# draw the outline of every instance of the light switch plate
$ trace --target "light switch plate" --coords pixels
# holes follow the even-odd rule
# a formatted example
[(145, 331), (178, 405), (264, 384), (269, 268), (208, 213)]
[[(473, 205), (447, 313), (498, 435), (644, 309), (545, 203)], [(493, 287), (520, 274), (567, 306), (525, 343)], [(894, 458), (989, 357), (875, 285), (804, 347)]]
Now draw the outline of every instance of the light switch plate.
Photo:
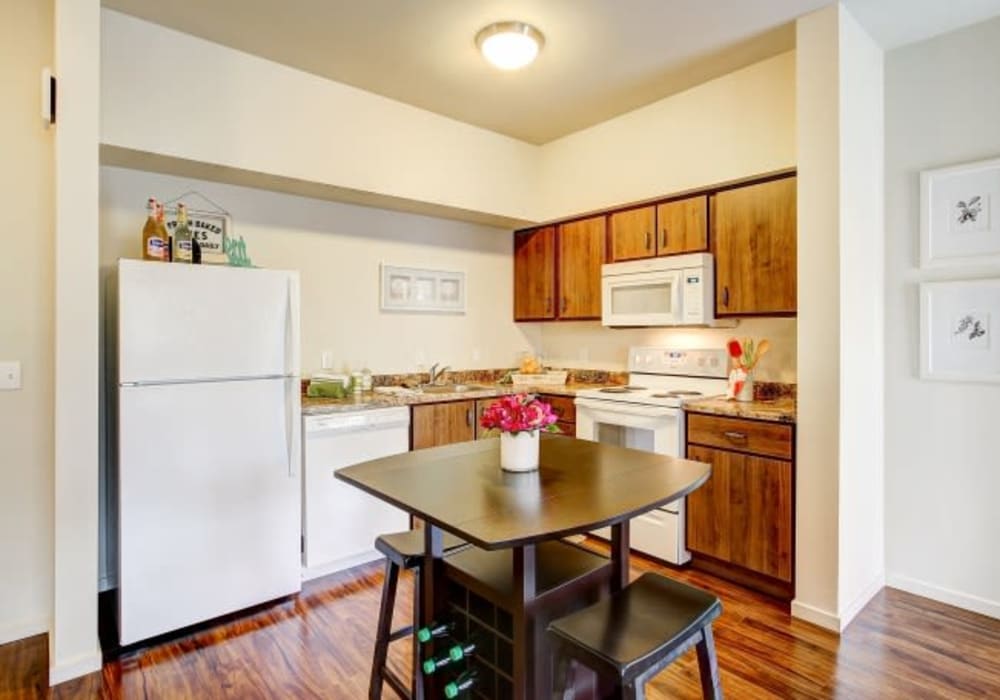
[(21, 389), (21, 362), (0, 362), (0, 390), (17, 390)]

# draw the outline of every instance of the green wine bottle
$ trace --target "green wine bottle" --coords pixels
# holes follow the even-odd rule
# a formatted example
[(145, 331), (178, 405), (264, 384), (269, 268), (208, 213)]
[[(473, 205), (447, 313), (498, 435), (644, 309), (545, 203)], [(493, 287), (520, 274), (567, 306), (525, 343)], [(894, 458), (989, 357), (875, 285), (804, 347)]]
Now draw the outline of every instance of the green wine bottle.
[(418, 642), (422, 643), (426, 643), (434, 639), (443, 637), (448, 635), (454, 630), (455, 626), (454, 622), (444, 622), (442, 623), (434, 622), (428, 626), (419, 628), (416, 634)]
[(476, 643), (473, 641), (462, 644), (457, 644), (450, 647), (445, 654), (439, 657), (425, 660), (422, 665), (423, 670), (425, 674), (429, 675), (455, 662), (457, 662), (472, 655), (477, 647)]
[(444, 688), (444, 694), (446, 698), (452, 699), (467, 691), (474, 686), (478, 678), (478, 674), (476, 670), (472, 669), (461, 674), (452, 681), (446, 684)]

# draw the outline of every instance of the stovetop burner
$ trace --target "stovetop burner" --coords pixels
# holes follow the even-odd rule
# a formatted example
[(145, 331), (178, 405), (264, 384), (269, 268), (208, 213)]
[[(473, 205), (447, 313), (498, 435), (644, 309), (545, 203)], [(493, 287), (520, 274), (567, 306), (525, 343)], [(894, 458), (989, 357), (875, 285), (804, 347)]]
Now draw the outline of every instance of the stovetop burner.
[(611, 393), (618, 394), (627, 393), (635, 391), (642, 391), (646, 390), (646, 387), (631, 385), (627, 385), (625, 386), (618, 386), (602, 388), (598, 390), (603, 393)]

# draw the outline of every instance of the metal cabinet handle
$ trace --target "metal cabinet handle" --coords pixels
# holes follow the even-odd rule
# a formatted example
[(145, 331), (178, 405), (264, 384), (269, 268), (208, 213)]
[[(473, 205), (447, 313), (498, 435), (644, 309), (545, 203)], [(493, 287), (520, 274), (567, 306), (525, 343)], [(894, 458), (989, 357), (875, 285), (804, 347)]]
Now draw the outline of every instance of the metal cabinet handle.
[(561, 310), (564, 314), (567, 311), (568, 307), (568, 301), (567, 297), (564, 296), (562, 300), (562, 306)]
[(469, 427), (473, 427), (474, 423), (473, 424), (473, 419), (474, 409), (470, 408), (471, 409), (467, 409), (466, 415), (467, 425)]
[(546, 313), (550, 313), (552, 309), (552, 301), (551, 296), (547, 297), (546, 298)]
[(651, 233), (647, 231), (645, 235), (645, 248), (648, 250), (652, 248), (652, 238)]
[(663, 227), (662, 232), (663, 236), (662, 237), (662, 248), (666, 248), (668, 244), (668, 229)]
[(727, 431), (723, 433), (725, 437), (734, 442), (746, 442), (748, 438), (747, 434), (742, 432), (734, 431)]
[(723, 291), (723, 305), (728, 307), (729, 303), (729, 290), (728, 286), (724, 286)]

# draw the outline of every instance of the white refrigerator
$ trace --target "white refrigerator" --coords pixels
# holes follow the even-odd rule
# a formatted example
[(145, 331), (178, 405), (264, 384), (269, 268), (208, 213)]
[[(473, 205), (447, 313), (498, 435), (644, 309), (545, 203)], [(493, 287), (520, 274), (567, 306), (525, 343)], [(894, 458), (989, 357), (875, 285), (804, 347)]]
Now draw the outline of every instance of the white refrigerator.
[(119, 624), (120, 644), (126, 645), (299, 591), (301, 586), (300, 389), (299, 370), (299, 279), (294, 272), (122, 260), (118, 269), (118, 388)]

